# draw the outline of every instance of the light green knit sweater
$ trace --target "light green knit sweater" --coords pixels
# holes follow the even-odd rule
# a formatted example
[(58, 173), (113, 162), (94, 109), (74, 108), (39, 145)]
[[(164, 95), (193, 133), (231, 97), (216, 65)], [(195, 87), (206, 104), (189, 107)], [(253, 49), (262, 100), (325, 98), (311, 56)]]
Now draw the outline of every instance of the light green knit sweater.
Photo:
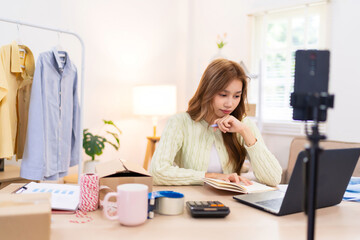
[[(150, 170), (155, 185), (194, 185), (203, 184), (202, 178), (204, 178), (209, 165), (210, 153), (211, 148), (214, 143), (219, 155), (222, 168), (225, 174), (229, 174), (234, 172), (233, 167), (228, 162), (228, 154), (224, 144), (222, 135), (220, 130), (214, 131), (205, 120), (198, 122), (193, 121), (190, 117), (188, 113), (180, 113), (173, 116), (169, 119), (163, 132), (159, 143), (151, 161)], [(245, 146), (255, 176), (259, 182), (272, 186), (275, 186), (280, 183), (282, 170), (277, 160), (266, 147), (259, 131), (255, 124), (249, 118), (245, 118), (241, 121), (246, 124), (251, 130), (258, 141), (250, 147)], [(244, 145), (244, 141), (240, 134), (237, 135), (240, 143)]]

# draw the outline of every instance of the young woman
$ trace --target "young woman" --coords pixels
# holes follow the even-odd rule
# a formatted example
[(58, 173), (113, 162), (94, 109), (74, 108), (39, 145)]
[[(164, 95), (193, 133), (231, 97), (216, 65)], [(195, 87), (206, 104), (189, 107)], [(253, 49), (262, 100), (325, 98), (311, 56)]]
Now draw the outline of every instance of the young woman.
[(174, 115), (168, 121), (151, 162), (150, 172), (156, 185), (189, 185), (202, 184), (203, 177), (215, 178), (238, 183), (243, 182), (247, 185), (252, 183), (240, 175), (245, 158), (249, 159), (255, 176), (260, 183), (275, 186), (280, 183), (282, 170), (277, 160), (266, 147), (259, 131), (255, 124), (245, 115), (245, 107), (247, 95), (247, 77), (238, 63), (224, 59), (217, 59), (210, 63), (205, 71), (195, 94), (190, 101), (187, 112)]

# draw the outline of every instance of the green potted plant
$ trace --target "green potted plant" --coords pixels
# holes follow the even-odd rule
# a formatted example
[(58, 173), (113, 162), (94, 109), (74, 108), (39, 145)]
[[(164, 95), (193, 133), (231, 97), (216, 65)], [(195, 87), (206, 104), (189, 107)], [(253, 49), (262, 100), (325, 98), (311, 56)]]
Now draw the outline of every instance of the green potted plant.
[(91, 159), (84, 162), (84, 172), (86, 173), (95, 172), (95, 165), (99, 161), (95, 159), (95, 156), (99, 156), (102, 154), (105, 147), (105, 144), (109, 144), (117, 150), (120, 148), (120, 142), (119, 135), (122, 134), (121, 130), (111, 121), (103, 120), (104, 124), (110, 126), (115, 130), (111, 131), (106, 130), (105, 133), (111, 137), (111, 141), (107, 138), (105, 136), (95, 135), (90, 132), (89, 133), (89, 129), (83, 129), (83, 147), (86, 153)]
[(218, 48), (218, 49), (222, 49), (227, 43), (226, 41), (227, 33), (224, 33), (222, 36), (218, 34), (217, 37), (217, 43), (216, 41)]
[(227, 45), (227, 40), (226, 42), (227, 34), (228, 33), (224, 33), (223, 35), (218, 34), (217, 36), (217, 40), (216, 42), (218, 50), (218, 51), (212, 58), (212, 60), (219, 58), (226, 58), (223, 54), (222, 49), (223, 51), (224, 46)]

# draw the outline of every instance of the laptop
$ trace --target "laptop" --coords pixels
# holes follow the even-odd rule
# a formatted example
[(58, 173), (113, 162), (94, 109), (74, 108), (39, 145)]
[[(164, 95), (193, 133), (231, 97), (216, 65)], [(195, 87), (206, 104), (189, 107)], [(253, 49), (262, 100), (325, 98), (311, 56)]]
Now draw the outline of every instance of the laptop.
[[(351, 148), (349, 149), (335, 149), (323, 150), (318, 159), (317, 190), (317, 199), (316, 208), (321, 208), (335, 205), (341, 202), (359, 157), (360, 153), (360, 148)], [(301, 151), (298, 156), (296, 163), (286, 191), (277, 190), (267, 192), (246, 194), (234, 196), (233, 198), (242, 203), (273, 214), (279, 216), (295, 213), (303, 211), (303, 196), (304, 192), (303, 173), (303, 160), (306, 156), (306, 151)]]

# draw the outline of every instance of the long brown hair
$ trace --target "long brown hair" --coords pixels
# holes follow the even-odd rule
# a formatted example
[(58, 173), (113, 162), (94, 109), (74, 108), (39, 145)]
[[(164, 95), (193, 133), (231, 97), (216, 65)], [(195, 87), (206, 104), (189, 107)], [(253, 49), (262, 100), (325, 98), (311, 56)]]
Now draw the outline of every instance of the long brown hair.
[[(238, 63), (225, 59), (216, 59), (210, 63), (203, 74), (198, 87), (194, 95), (189, 102), (187, 112), (194, 121), (200, 121), (207, 118), (207, 116), (214, 114), (212, 104), (213, 99), (217, 94), (225, 89), (232, 80), (240, 80), (242, 83), (242, 90), (240, 103), (231, 114), (237, 119), (242, 120), (246, 115), (245, 110), (245, 106), (247, 102), (247, 83), (248, 77), (246, 76), (244, 71)], [(245, 147), (241, 145), (236, 137), (236, 133), (222, 133), (224, 142), (229, 156), (229, 164), (232, 164), (236, 173), (240, 174), (240, 171), (245, 159), (246, 153)]]

